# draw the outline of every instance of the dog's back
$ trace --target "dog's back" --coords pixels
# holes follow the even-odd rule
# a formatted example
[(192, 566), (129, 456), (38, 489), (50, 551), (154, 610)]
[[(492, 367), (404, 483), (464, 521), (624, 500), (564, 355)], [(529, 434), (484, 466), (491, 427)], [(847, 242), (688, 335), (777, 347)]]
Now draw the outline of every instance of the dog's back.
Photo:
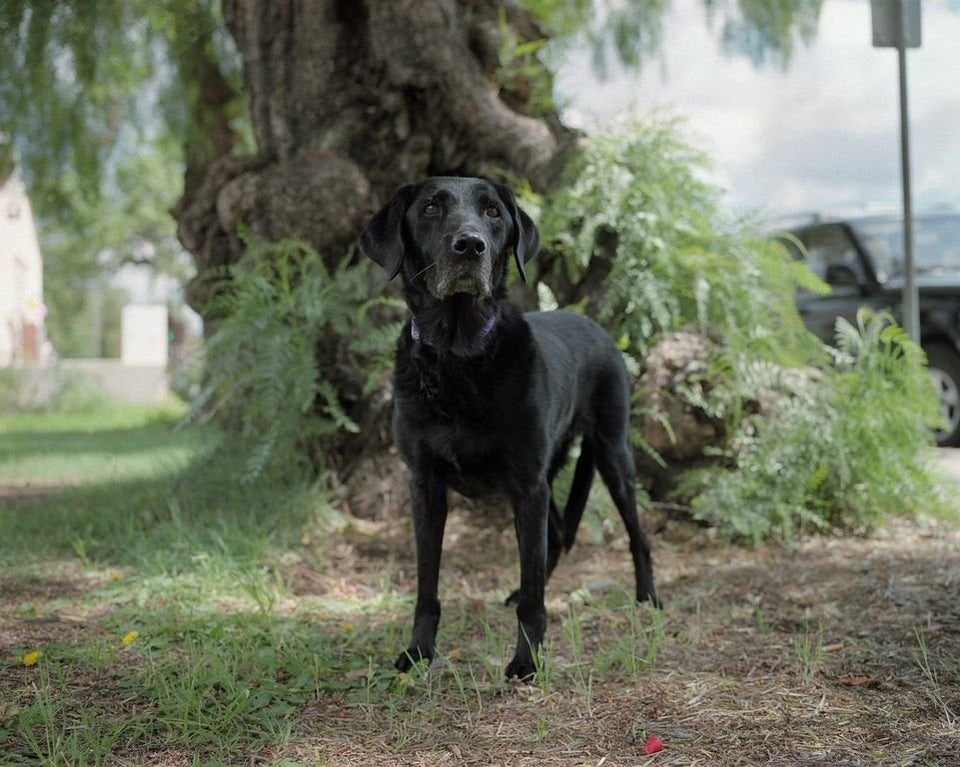
[[(621, 354), (607, 332), (593, 320), (583, 315), (566, 310), (528, 312), (523, 316), (530, 326), (537, 345), (550, 368), (550, 372), (563, 379), (569, 379), (575, 372), (578, 376), (577, 384), (591, 390), (598, 385), (607, 383), (608, 378), (619, 379), (628, 387), (627, 373)], [(618, 395), (629, 394), (625, 391), (609, 392)]]

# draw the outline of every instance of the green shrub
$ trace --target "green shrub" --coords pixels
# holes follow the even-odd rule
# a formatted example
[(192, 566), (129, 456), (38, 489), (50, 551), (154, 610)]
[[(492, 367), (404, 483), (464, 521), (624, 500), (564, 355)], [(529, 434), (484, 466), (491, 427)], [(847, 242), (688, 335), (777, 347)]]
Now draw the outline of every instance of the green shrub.
[(734, 436), (733, 469), (718, 466), (696, 473), (687, 482), (701, 490), (693, 502), (694, 516), (716, 523), (729, 533), (757, 541), (770, 536), (790, 538), (799, 533), (838, 527), (851, 528), (870, 526), (891, 515), (934, 510), (943, 504), (939, 487), (924, 460), (932, 429), (940, 418), (937, 397), (925, 367), (925, 354), (887, 314), (860, 310), (857, 328), (840, 318), (837, 324), (837, 350), (834, 366), (825, 372), (820, 384), (782, 400), (771, 417), (746, 420)]
[(649, 124), (637, 124), (592, 138), (585, 152), (573, 163), (564, 185), (543, 204), (541, 230), (546, 249), (561, 253), (563, 266), (574, 283), (597, 258), (610, 260), (610, 271), (599, 294), (586, 297), (595, 304), (587, 308), (621, 339), (624, 349), (641, 358), (655, 339), (684, 325), (695, 324), (702, 329), (719, 329), (732, 350), (791, 364), (804, 363), (823, 357), (819, 342), (805, 329), (792, 299), (798, 286), (822, 293), (827, 287), (803, 264), (791, 259), (783, 248), (758, 235), (748, 224), (730, 220), (721, 208), (720, 192), (701, 178), (709, 165), (706, 158), (679, 138), (676, 121), (659, 120)]
[(228, 448), (247, 452), (244, 480), (252, 481), (272, 463), (313, 463), (323, 469), (325, 441), (344, 432), (356, 432), (359, 427), (344, 405), (345, 390), (353, 383), (344, 372), (379, 370), (398, 333), (397, 323), (380, 324), (376, 333), (357, 332), (371, 303), (365, 269), (350, 266), (345, 258), (334, 272), (329, 272), (320, 256), (304, 242), (287, 240), (275, 243), (249, 242), (245, 259), (229, 270), (209, 308), (215, 319), (215, 331), (205, 344), (206, 381), (191, 410), (194, 420), (218, 416), (234, 436)]
[[(702, 376), (704, 383), (679, 388), (691, 407), (723, 422), (725, 439), (707, 450), (718, 460), (712, 468), (687, 474), (678, 490), (692, 505), (693, 514), (734, 535), (757, 541), (772, 536), (787, 538), (802, 531), (872, 524), (886, 515), (913, 511), (937, 503), (937, 487), (923, 463), (924, 448), (931, 443), (929, 428), (938, 416), (935, 396), (925, 369), (923, 354), (886, 315), (860, 315), (860, 326), (838, 325), (838, 352), (832, 352), (805, 328), (794, 304), (797, 287), (823, 292), (829, 289), (799, 261), (748, 223), (731, 220), (721, 209), (720, 192), (702, 179), (706, 158), (679, 138), (676, 121), (660, 120), (648, 125), (632, 125), (592, 139), (559, 192), (542, 202), (541, 229), (548, 257), (558, 254), (567, 284), (589, 284), (585, 276), (604, 260), (608, 271), (601, 288), (582, 298), (587, 310), (603, 322), (638, 365), (658, 338), (689, 325), (720, 339)], [(752, 416), (759, 391), (769, 392), (777, 405)]]

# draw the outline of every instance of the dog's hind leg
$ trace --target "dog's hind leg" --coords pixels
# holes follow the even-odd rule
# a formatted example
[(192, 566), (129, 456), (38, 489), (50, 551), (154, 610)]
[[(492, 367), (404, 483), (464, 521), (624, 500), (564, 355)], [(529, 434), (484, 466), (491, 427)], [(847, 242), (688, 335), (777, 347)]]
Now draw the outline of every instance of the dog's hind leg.
[(595, 472), (595, 465), (593, 447), (588, 439), (583, 438), (581, 447), (563, 516), (563, 547), (567, 552), (572, 548), (588, 499)]
[(650, 601), (657, 607), (661, 606), (654, 583), (649, 543), (641, 528), (636, 507), (634, 460), (626, 430), (622, 429), (622, 433), (614, 442), (597, 439), (596, 446), (597, 467), (627, 530), (635, 572), (637, 601)]

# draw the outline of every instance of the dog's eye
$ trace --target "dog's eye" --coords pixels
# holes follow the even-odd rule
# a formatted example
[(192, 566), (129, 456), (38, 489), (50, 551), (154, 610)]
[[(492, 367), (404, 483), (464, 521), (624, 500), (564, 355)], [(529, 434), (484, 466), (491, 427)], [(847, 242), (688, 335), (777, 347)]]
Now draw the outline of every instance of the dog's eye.
[(485, 213), (488, 217), (495, 218), (500, 218), (500, 210), (496, 206), (491, 204), (486, 209)]
[(423, 209), (423, 214), (427, 216), (437, 216), (440, 212), (440, 207), (435, 203), (428, 203)]

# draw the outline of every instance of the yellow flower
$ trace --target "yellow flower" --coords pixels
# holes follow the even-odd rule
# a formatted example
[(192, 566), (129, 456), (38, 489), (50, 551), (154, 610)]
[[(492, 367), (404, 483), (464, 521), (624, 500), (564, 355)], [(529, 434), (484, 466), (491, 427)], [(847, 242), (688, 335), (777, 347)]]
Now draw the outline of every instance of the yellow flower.
[(133, 630), (124, 635), (121, 642), (125, 645), (129, 645), (135, 641), (140, 635), (140, 631)]
[(23, 655), (22, 660), (23, 665), (27, 666), (31, 666), (36, 665), (38, 661), (42, 654), (41, 650), (33, 650), (28, 652)]

